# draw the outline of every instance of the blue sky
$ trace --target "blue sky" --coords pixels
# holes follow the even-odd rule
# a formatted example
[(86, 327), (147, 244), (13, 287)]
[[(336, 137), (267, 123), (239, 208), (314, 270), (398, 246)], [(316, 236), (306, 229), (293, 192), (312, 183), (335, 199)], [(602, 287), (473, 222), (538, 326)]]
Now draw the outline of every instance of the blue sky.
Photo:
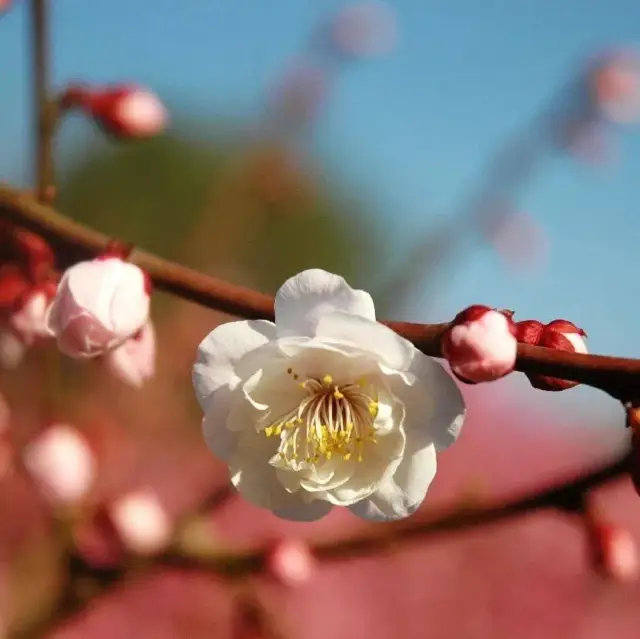
[[(455, 208), (476, 179), (485, 160), (512, 132), (534, 115), (588, 57), (612, 45), (640, 44), (640, 3), (633, 0), (395, 0), (400, 38), (393, 54), (346, 68), (316, 134), (320, 150), (337, 162), (341, 170), (375, 202), (377, 212), (403, 229), (401, 235), (409, 239)], [(252, 112), (260, 108), (266, 89), (303, 45), (317, 22), (343, 4), (334, 0), (112, 0), (107, 1), (53, 0), (56, 83), (74, 79), (104, 81), (127, 79), (151, 86), (170, 103), (177, 97), (194, 113), (206, 115)], [(640, 201), (640, 126), (615, 132), (620, 160), (612, 166), (597, 169), (560, 157), (546, 164), (520, 200), (520, 207), (534, 216), (549, 238), (549, 258), (543, 269), (522, 272), (508, 268), (485, 246), (471, 253), (439, 296), (429, 319), (445, 319), (468, 304), (477, 302), (515, 309), (520, 319), (534, 317), (545, 320), (564, 316), (588, 330), (592, 352), (640, 356), (638, 284), (635, 267), (640, 228), (637, 208)], [(25, 180), (28, 174), (29, 91), (24, 0), (16, 0), (16, 8), (0, 20), (0, 67), (3, 91), (0, 125), (0, 179)], [(425, 319), (419, 303), (398, 311), (407, 320)], [(567, 394), (582, 402), (584, 392)]]

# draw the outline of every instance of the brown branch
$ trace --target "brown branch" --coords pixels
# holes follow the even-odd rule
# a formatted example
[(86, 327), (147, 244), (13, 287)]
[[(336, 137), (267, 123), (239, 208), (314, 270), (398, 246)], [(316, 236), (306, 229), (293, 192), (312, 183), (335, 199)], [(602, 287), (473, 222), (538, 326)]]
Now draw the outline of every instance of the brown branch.
[[(273, 300), (270, 296), (220, 280), (140, 250), (134, 250), (130, 260), (147, 271), (158, 288), (188, 300), (225, 313), (251, 319), (273, 319)], [(640, 360), (594, 355), (586, 355), (520, 344), (516, 369), (523, 372), (553, 376), (578, 382), (598, 388), (621, 400), (635, 399), (640, 389)], [(87, 259), (104, 250), (111, 239), (99, 232), (66, 218), (47, 205), (37, 202), (32, 195), (0, 184), (0, 216), (40, 234), (56, 247), (63, 249), (67, 265), (81, 259)], [(384, 322), (392, 329), (409, 340), (426, 355), (441, 357), (440, 343), (442, 335), (449, 324), (421, 324), (402, 322)]]
[(32, 53), (33, 79), (34, 127), (35, 136), (34, 141), (34, 179), (37, 196), (42, 202), (52, 201), (55, 194), (53, 170), (53, 140), (55, 124), (55, 103), (50, 99), (49, 90), (49, 25), (47, 17), (48, 0), (30, 0), (30, 24), (31, 38), (30, 49)]

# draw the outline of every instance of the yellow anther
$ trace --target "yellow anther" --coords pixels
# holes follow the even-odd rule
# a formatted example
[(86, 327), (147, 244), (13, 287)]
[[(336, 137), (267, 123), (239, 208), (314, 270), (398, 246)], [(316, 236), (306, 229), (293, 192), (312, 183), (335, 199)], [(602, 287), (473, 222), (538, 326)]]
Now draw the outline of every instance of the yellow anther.
[(277, 425), (274, 432), (276, 435), (280, 435), (282, 431), (282, 425), (281, 423)]
[(323, 378), (323, 383), (328, 386), (330, 386), (333, 382), (333, 377), (329, 374), (325, 374)]
[(337, 386), (335, 386), (334, 389), (333, 395), (335, 399), (342, 399), (344, 398), (344, 394), (339, 390)]
[(372, 417), (376, 417), (379, 409), (379, 405), (377, 401), (371, 401), (368, 406), (369, 412)]

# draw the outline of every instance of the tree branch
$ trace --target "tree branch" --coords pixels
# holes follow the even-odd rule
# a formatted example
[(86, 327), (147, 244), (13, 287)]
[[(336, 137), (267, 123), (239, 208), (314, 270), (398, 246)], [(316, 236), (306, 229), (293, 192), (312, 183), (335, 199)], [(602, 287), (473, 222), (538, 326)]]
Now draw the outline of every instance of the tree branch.
[[(228, 314), (250, 319), (273, 319), (274, 314), (272, 297), (244, 287), (234, 285), (140, 250), (135, 250), (130, 257), (131, 261), (147, 271), (158, 288), (182, 298)], [(623, 401), (636, 399), (640, 388), (640, 360), (596, 355), (586, 355), (527, 345), (519, 345), (516, 369), (522, 372), (547, 375), (578, 382), (598, 388)], [(111, 238), (101, 233), (67, 218), (48, 206), (38, 202), (31, 194), (0, 184), (0, 217), (38, 233), (62, 251), (66, 261), (59, 266), (65, 267), (78, 260), (91, 258), (105, 249)], [(440, 340), (448, 324), (422, 324), (403, 322), (383, 322), (426, 354), (435, 357), (441, 357)]]

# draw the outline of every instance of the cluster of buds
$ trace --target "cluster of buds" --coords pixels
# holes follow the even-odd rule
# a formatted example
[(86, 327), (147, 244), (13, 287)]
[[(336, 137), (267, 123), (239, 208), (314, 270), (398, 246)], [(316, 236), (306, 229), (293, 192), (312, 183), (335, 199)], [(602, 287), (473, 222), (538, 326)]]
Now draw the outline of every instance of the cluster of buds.
[[(442, 352), (455, 376), (461, 381), (470, 384), (497, 380), (513, 371), (516, 363), (518, 343), (541, 346), (548, 348), (578, 353), (587, 353), (585, 332), (570, 322), (558, 319), (546, 324), (533, 320), (514, 322), (512, 311), (494, 309), (483, 305), (473, 305), (458, 313), (442, 337)], [(525, 373), (531, 383), (537, 389), (555, 391), (563, 390), (576, 386), (577, 382), (537, 374)]]
[[(519, 343), (539, 346), (564, 351), (584, 354), (588, 353), (585, 331), (567, 320), (557, 319), (545, 324), (535, 320), (526, 320), (515, 323), (516, 336)], [(577, 382), (542, 375), (526, 373), (527, 377), (534, 388), (550, 391), (559, 391), (569, 389), (579, 384)]]
[(48, 307), (56, 293), (58, 276), (55, 266), (55, 257), (50, 247), (40, 236), (4, 222), (0, 227), (0, 244), (3, 254), (2, 264), (0, 268), (0, 360), (6, 368), (13, 368), (19, 364), (27, 348), (40, 343), (49, 336), (45, 320)]
[(168, 117), (166, 109), (156, 95), (146, 89), (133, 85), (118, 85), (94, 88), (79, 85), (68, 87), (61, 97), (61, 107), (66, 110), (79, 109), (95, 122), (103, 131), (117, 139), (136, 139), (152, 137), (162, 132), (167, 127)]

